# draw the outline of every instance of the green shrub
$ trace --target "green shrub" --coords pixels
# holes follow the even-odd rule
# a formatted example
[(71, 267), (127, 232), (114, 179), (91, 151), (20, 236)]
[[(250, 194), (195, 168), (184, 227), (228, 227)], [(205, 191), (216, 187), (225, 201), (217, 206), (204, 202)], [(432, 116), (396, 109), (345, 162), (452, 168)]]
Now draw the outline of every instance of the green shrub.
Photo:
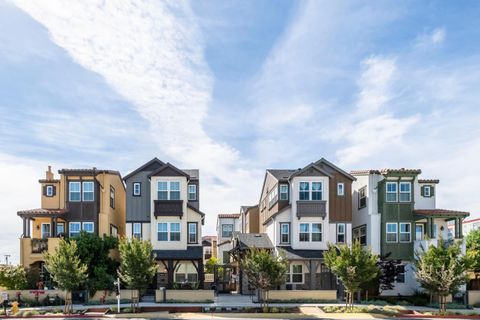
[[(456, 303), (447, 303), (446, 305), (446, 309), (473, 309), (473, 306), (469, 305), (460, 304)], [(439, 307), (438, 303), (432, 303), (434, 304), (429, 304), (427, 305), (428, 307), (437, 308)]]
[(273, 313), (279, 313), (280, 312), (279, 308), (275, 307), (271, 307), (273, 308), (270, 308), (270, 312)]
[(382, 300), (376, 299), (378, 300), (371, 300), (361, 301), (360, 304), (371, 304), (375, 305), (384, 306), (389, 305), (389, 303), (388, 301)]

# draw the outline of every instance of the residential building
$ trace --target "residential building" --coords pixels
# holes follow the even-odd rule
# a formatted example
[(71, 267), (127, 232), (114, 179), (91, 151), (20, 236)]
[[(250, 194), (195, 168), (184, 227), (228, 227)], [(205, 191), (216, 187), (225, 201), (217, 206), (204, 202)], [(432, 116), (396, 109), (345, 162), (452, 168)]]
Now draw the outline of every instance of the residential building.
[(259, 208), (257, 204), (253, 206), (242, 206), (240, 209), (240, 233), (258, 233), (260, 229), (259, 222)]
[[(462, 224), (462, 228), (464, 236), (466, 236), (472, 231), (480, 229), (480, 218), (476, 218), (474, 219), (464, 220)], [(452, 220), (448, 225), (450, 238), (452, 238), (454, 234), (455, 226), (455, 225)]]
[(353, 183), (353, 240), (359, 240), (361, 244), (371, 248), (373, 252), (387, 259), (401, 260), (403, 264), (399, 267), (400, 275), (397, 277), (394, 290), (388, 290), (381, 293), (385, 295), (409, 295), (420, 289), (415, 279), (413, 265), (415, 253), (431, 245), (437, 245), (439, 237), (449, 240), (448, 222), (453, 221), (455, 225), (453, 229), (453, 239), (463, 239), (462, 222), (470, 213), (454, 210), (437, 209), (436, 204), (436, 198), (439, 179), (420, 179), (421, 169), (399, 169), (365, 170), (352, 171), (351, 174), (357, 178)]
[(101, 236), (105, 235), (120, 236), (125, 236), (125, 188), (119, 172), (111, 170), (89, 169), (63, 169), (58, 171), (60, 176), (56, 179), (49, 165), (45, 178), (39, 180), (41, 196), (41, 208), (18, 211), (17, 215), (23, 219), (23, 233), (20, 242), (20, 264), (42, 273), (44, 262), (42, 253), (46, 251), (53, 252), (58, 245), (61, 238), (78, 236), (82, 230), (91, 233)]
[(203, 253), (203, 257), (204, 263), (211, 258), (216, 258), (217, 256), (217, 237), (215, 236), (203, 236), (202, 239)]
[(199, 209), (199, 171), (195, 169), (191, 170), (177, 168), (169, 163), (165, 163), (156, 158), (154, 158), (124, 177), (127, 192), (126, 203), (127, 212), (126, 227), (128, 236), (150, 241), (158, 264), (158, 271), (153, 287), (158, 288), (162, 287), (171, 288), (176, 284), (203, 287), (204, 277), (202, 235), (202, 227), (204, 223), (204, 214)]
[(233, 240), (233, 234), (240, 231), (240, 214), (234, 213), (236, 214), (219, 214), (217, 217), (216, 232), (217, 230), (217, 259), (220, 264), (226, 264), (230, 263), (230, 256), (229, 252), (233, 247), (232, 238)]

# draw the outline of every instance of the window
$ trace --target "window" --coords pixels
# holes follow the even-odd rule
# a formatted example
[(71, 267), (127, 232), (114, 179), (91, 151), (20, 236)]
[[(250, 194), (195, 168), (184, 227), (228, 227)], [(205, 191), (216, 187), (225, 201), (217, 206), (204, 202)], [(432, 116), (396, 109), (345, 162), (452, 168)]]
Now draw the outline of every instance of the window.
[(52, 197), (53, 195), (53, 186), (49, 185), (50, 186), (46, 186), (46, 196), (48, 197)]
[(170, 223), (170, 241), (180, 241), (180, 223)]
[(65, 223), (61, 222), (56, 224), (56, 235), (59, 236), (64, 236), (65, 232)]
[(301, 265), (290, 265), (289, 269), (287, 271), (287, 283), (303, 283), (303, 266)]
[(337, 195), (340, 196), (344, 196), (345, 192), (345, 187), (344, 183), (338, 183), (337, 186)]
[(134, 182), (133, 185), (133, 196), (141, 196), (141, 183), (139, 182)]
[(111, 226), (111, 231), (110, 229), (111, 236), (115, 237), (116, 239), (118, 236), (118, 228), (112, 225)]
[(410, 242), (411, 240), (411, 224), (409, 223), (400, 223), (399, 228), (400, 226), (400, 233), (399, 238), (400, 242)]
[(94, 199), (94, 183), (90, 181), (86, 182), (82, 182), (83, 200), (84, 201), (93, 201)]
[(223, 254), (222, 259), (223, 257), (223, 263), (225, 264), (230, 262), (230, 256), (228, 252), (229, 251), (224, 251)]
[(395, 281), (398, 283), (405, 283), (405, 265), (400, 265), (396, 266), (396, 271), (397, 273)]
[(398, 241), (397, 236), (397, 223), (387, 223), (386, 226), (386, 242), (389, 243), (397, 242)]
[(367, 206), (366, 187), (366, 186), (359, 189), (358, 196), (358, 207), (359, 209), (364, 208)]
[(188, 223), (188, 243), (197, 243), (197, 223)]
[(71, 237), (75, 237), (79, 235), (80, 234), (81, 226), (80, 222), (70, 222), (69, 225), (69, 236)]
[(430, 197), (431, 195), (431, 187), (429, 186), (424, 186), (424, 197)]
[[(140, 223), (133, 223), (132, 230), (132, 234), (133, 238), (140, 239), (142, 238), (142, 224)], [(159, 241), (161, 240), (159, 239), (158, 239)]]
[(92, 222), (83, 222), (83, 224), (82, 228), (85, 232), (90, 233), (94, 233), (94, 223)]
[(367, 238), (366, 225), (362, 225), (362, 226), (354, 228), (353, 231), (353, 241), (359, 241), (361, 245), (366, 245), (367, 243)]
[(81, 182), (69, 182), (69, 201), (79, 201), (81, 200), (80, 183)]
[(312, 223), (312, 237), (311, 237), (313, 242), (321, 242), (322, 240), (322, 224), (320, 223)]
[(300, 186), (299, 195), (299, 200), (310, 200), (309, 195), (310, 190), (309, 187), (309, 182), (300, 182), (299, 188)]
[(290, 243), (290, 224), (288, 223), (281, 223), (280, 226), (280, 234), (281, 232), (280, 242), (286, 244)]
[(115, 208), (115, 190), (113, 186), (110, 186), (110, 206), (111, 208)]
[(180, 200), (180, 182), (176, 181), (158, 181), (157, 186), (157, 194), (158, 200)]
[(411, 200), (411, 183), (409, 182), (400, 182), (400, 193), (399, 198), (400, 202), (410, 202)]
[(415, 240), (423, 240), (424, 236), (424, 225), (422, 224), (416, 224), (415, 228)]
[(397, 182), (387, 182), (386, 185), (386, 201), (389, 202), (397, 202)]
[(312, 200), (322, 200), (322, 183), (320, 182), (312, 182)]
[(269, 205), (270, 207), (276, 203), (278, 199), (278, 192), (277, 188), (273, 188), (270, 192), (268, 196)]
[(44, 239), (49, 238), (51, 235), (51, 227), (50, 223), (42, 223), (41, 226), (41, 238)]
[(337, 224), (337, 243), (345, 243), (345, 225), (344, 223), (341, 223)]
[(288, 185), (284, 184), (281, 184), (280, 187), (280, 200), (288, 200), (288, 194), (289, 188), (288, 190)]
[(233, 224), (222, 224), (222, 238), (231, 238), (233, 234)]
[(189, 184), (188, 187), (188, 200), (191, 201), (196, 201), (197, 199), (197, 186), (193, 184)]
[(170, 200), (180, 200), (180, 182), (176, 181), (171, 181), (170, 184), (170, 190), (169, 197), (170, 195)]
[(166, 223), (158, 223), (157, 228), (157, 237), (158, 241), (168, 241), (168, 224)]
[(158, 200), (168, 200), (168, 182), (164, 181), (158, 181), (157, 187), (157, 196)]
[(306, 242), (310, 241), (309, 235), (310, 237), (309, 228), (309, 224), (307, 223), (302, 223), (300, 224), (299, 241), (302, 242)]

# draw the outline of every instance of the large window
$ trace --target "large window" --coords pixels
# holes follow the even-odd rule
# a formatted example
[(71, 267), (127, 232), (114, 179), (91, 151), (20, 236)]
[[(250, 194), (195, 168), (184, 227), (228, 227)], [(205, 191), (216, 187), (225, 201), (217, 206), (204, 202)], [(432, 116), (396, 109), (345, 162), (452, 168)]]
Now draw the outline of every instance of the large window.
[(289, 190), (288, 185), (284, 184), (281, 184), (280, 187), (280, 200), (288, 200), (288, 194)]
[(337, 183), (337, 195), (340, 196), (344, 196), (345, 194), (345, 187), (344, 183)]
[(188, 243), (197, 243), (198, 236), (197, 227), (197, 223), (193, 222), (194, 223), (188, 223)]
[(133, 238), (140, 239), (142, 238), (142, 224), (140, 223), (133, 223), (132, 230), (132, 234)]
[(222, 224), (222, 238), (231, 238), (233, 234), (233, 224)]
[(360, 209), (366, 207), (367, 203), (366, 191), (366, 187), (361, 187), (363, 188), (359, 189), (358, 196), (358, 208)]
[(287, 277), (286, 282), (291, 284), (296, 283), (303, 283), (303, 265), (291, 264), (287, 270), (286, 279)]
[(160, 200), (168, 200), (168, 182), (166, 181), (158, 181), (157, 188), (157, 199)]
[(290, 224), (288, 223), (281, 223), (280, 226), (280, 231), (281, 235), (280, 237), (280, 241), (282, 244), (286, 244), (290, 243)]
[(180, 223), (170, 223), (170, 241), (180, 241)]
[(321, 242), (322, 240), (322, 224), (320, 223), (312, 223), (312, 242)]
[(180, 200), (180, 182), (176, 181), (158, 181), (157, 186), (157, 196), (158, 200)]
[(194, 184), (189, 184), (188, 187), (188, 200), (191, 201), (196, 201), (197, 199), (197, 186)]
[(397, 228), (397, 223), (387, 223), (386, 226), (386, 242), (389, 243), (393, 243), (398, 241), (397, 235), (398, 237)]
[(42, 223), (41, 226), (41, 238), (44, 239), (51, 237), (51, 227), (50, 223)]
[(387, 182), (386, 185), (386, 201), (389, 202), (397, 202), (397, 182)]
[(134, 182), (133, 185), (133, 196), (141, 196), (141, 183), (139, 182)]
[(84, 181), (83, 183), (82, 181), (83, 200), (84, 201), (93, 201), (94, 199), (94, 183), (91, 181)]
[(302, 223), (300, 224), (299, 241), (302, 242), (309, 242), (310, 240), (309, 224), (307, 223)]
[(411, 183), (409, 182), (400, 182), (400, 191), (399, 198), (400, 202), (410, 202), (411, 200)]
[(111, 208), (115, 208), (115, 190), (113, 186), (110, 186), (110, 206)]
[(337, 243), (345, 243), (346, 241), (345, 236), (346, 230), (345, 225), (344, 223), (340, 223), (338, 224), (337, 225)]
[(310, 196), (309, 182), (300, 182), (299, 187), (299, 200), (310, 200), (309, 194)]
[(411, 224), (409, 223), (400, 223), (399, 226), (400, 230), (399, 237), (400, 242), (410, 242), (411, 240)]
[(82, 228), (85, 232), (90, 233), (94, 233), (94, 223), (92, 222), (83, 222), (83, 224)]
[(180, 200), (180, 182), (176, 181), (171, 181), (170, 184), (170, 190), (169, 197), (170, 195), (170, 200)]
[(322, 200), (322, 183), (320, 182), (312, 182), (312, 200)]
[(69, 225), (69, 237), (74, 237), (79, 236), (81, 230), (81, 226), (80, 222), (70, 222)]
[(81, 186), (80, 182), (69, 182), (69, 201), (80, 201), (81, 199), (81, 190), (80, 186)]
[(158, 223), (157, 228), (157, 237), (158, 241), (168, 241), (168, 223)]
[(366, 225), (362, 225), (353, 229), (353, 241), (359, 241), (361, 245), (366, 245), (367, 243), (367, 238)]

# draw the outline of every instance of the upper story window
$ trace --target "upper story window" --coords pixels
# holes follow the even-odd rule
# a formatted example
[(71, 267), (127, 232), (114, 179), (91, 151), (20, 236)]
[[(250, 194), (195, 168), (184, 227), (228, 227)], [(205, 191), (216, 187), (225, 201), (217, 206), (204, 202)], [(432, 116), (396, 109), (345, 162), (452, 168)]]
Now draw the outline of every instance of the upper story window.
[(49, 185), (47, 186), (46, 187), (46, 196), (48, 197), (52, 197), (53, 195), (53, 186)]
[(431, 195), (431, 187), (429, 186), (424, 186), (423, 189), (424, 193), (424, 197), (430, 197)]
[(312, 200), (322, 200), (322, 183), (320, 182), (312, 182)]
[(42, 223), (41, 226), (41, 238), (44, 239), (49, 238), (51, 235), (51, 227), (50, 223)]
[(290, 242), (290, 224), (288, 223), (281, 223), (280, 226), (280, 243), (285, 244), (291, 243)]
[(158, 223), (157, 228), (157, 237), (158, 241), (168, 241), (168, 223)]
[(312, 223), (312, 237), (311, 235), (312, 242), (321, 242), (322, 240), (322, 224), (320, 223)]
[(278, 199), (277, 194), (278, 196), (277, 189), (278, 188), (273, 188), (270, 192), (268, 196), (269, 204), (269, 206), (272, 206)]
[(88, 233), (94, 233), (94, 223), (92, 222), (83, 222), (83, 226), (82, 227), (83, 231), (84, 231)]
[(367, 238), (366, 225), (364, 225), (353, 229), (353, 241), (359, 241), (361, 245), (366, 245), (367, 243)]
[(222, 238), (231, 238), (233, 234), (233, 224), (222, 224)]
[(398, 242), (398, 232), (397, 227), (398, 227), (397, 223), (386, 223), (386, 242), (389, 243), (393, 243)]
[(400, 242), (410, 242), (411, 240), (411, 224), (409, 223), (400, 223), (399, 225), (400, 229), (399, 238)]
[(344, 223), (341, 223), (337, 224), (337, 243), (345, 243), (345, 236), (346, 230), (345, 225)]
[(113, 186), (110, 186), (110, 206), (111, 208), (115, 208), (115, 190)]
[(170, 223), (170, 241), (180, 241), (180, 223)]
[(188, 187), (188, 200), (191, 201), (196, 201), (197, 199), (197, 186), (194, 184), (189, 184)]
[(400, 191), (399, 198), (400, 202), (410, 202), (411, 200), (411, 183), (409, 182), (400, 182)]
[(337, 183), (337, 195), (340, 196), (344, 196), (345, 194), (345, 187), (344, 183)]
[(280, 190), (280, 200), (288, 200), (288, 194), (289, 190), (288, 185), (284, 184), (281, 184), (279, 188)]
[(140, 223), (133, 223), (132, 230), (132, 234), (133, 238), (140, 239), (141, 239), (142, 235), (142, 224)]
[(81, 223), (79, 222), (70, 222), (69, 225), (69, 236), (70, 238), (74, 237), (79, 236), (81, 229)]
[(69, 201), (80, 201), (81, 199), (81, 186), (80, 182), (69, 182)]
[(397, 182), (387, 182), (386, 185), (386, 201), (389, 202), (397, 202), (397, 186), (398, 186)]
[(358, 208), (360, 209), (366, 207), (367, 203), (366, 190), (366, 186), (359, 189), (358, 196)]
[(299, 187), (299, 200), (310, 200), (310, 193), (309, 182), (300, 182)]
[(134, 182), (133, 185), (133, 196), (141, 196), (141, 183), (139, 182)]
[(181, 237), (180, 227), (180, 223), (158, 223), (157, 226), (157, 237), (158, 241), (180, 241)]
[(157, 196), (158, 200), (180, 200), (180, 182), (178, 181), (158, 181), (157, 188)]
[(93, 181), (83, 181), (82, 184), (83, 201), (93, 201), (94, 199), (94, 185)]
[(198, 229), (197, 231), (198, 226), (196, 222), (192, 222), (194, 223), (188, 223), (188, 243), (197, 243), (198, 241)]
[(300, 227), (299, 237), (299, 241), (302, 242), (309, 242), (310, 240), (310, 235), (309, 226), (311, 226), (307, 223), (302, 223), (298, 226)]

